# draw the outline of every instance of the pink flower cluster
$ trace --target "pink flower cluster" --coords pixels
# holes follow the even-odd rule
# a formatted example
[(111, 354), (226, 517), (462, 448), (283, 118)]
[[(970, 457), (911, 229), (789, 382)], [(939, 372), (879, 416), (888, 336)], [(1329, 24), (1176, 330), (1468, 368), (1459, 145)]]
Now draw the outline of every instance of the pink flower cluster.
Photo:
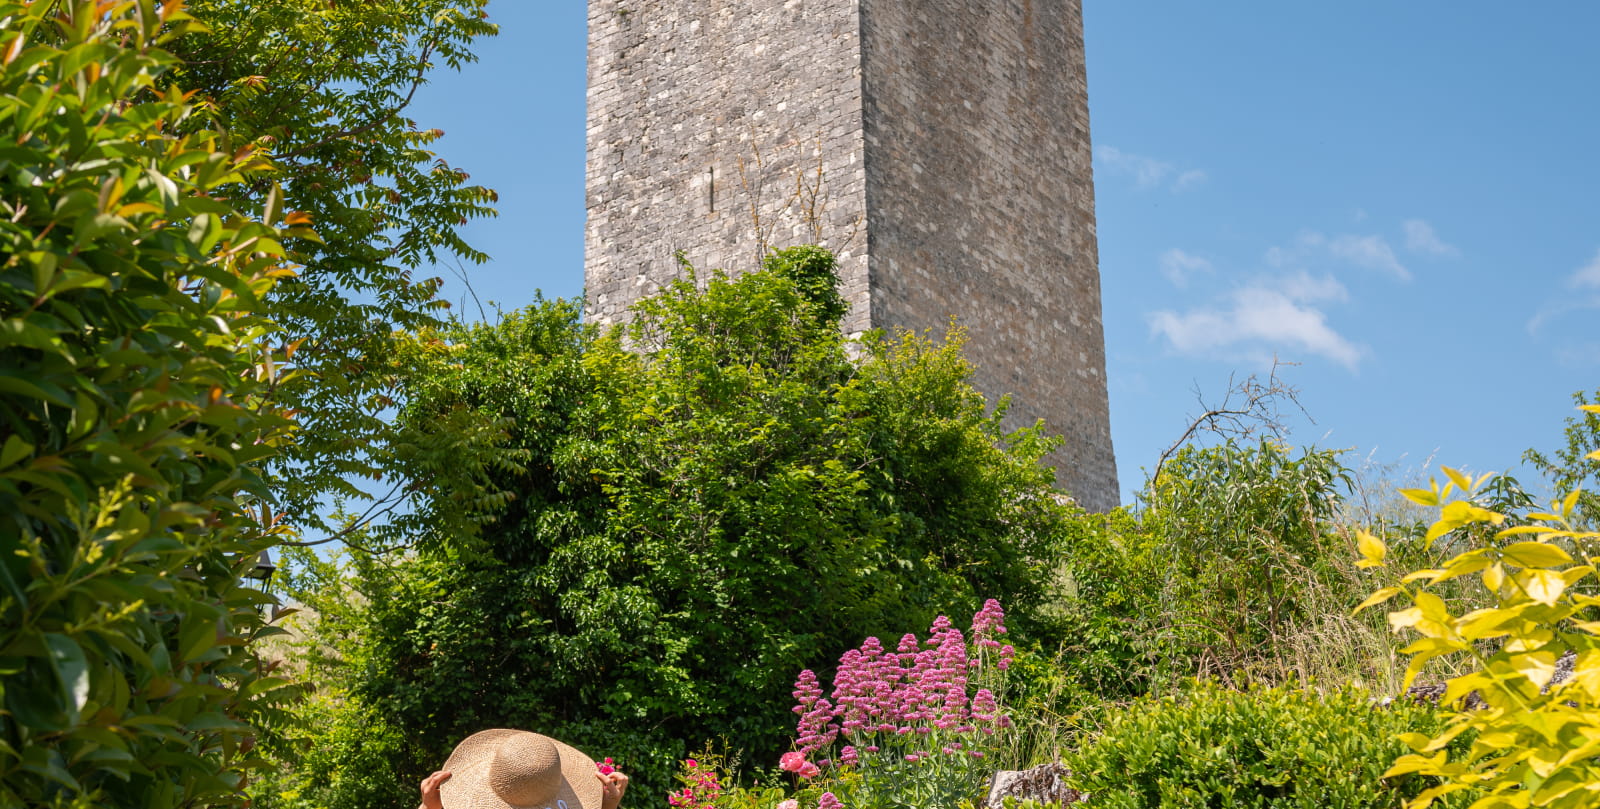
[(614, 760), (610, 757), (606, 757), (601, 763), (597, 763), (597, 770), (602, 775), (608, 775), (616, 771), (614, 764)]
[(886, 651), (877, 638), (869, 638), (858, 648), (842, 656), (831, 698), (826, 698), (814, 672), (801, 671), (793, 693), (797, 703), (793, 710), (800, 715), (794, 752), (783, 755), (780, 768), (809, 778), (821, 772), (808, 758), (842, 738), (850, 742), (840, 751), (839, 764), (856, 765), (862, 753), (878, 753), (886, 743), (907, 751), (902, 757), (913, 764), (930, 756), (922, 740), (936, 734), (940, 754), (982, 757), (979, 751), (966, 751), (962, 742), (951, 737), (975, 733), (990, 734), (1010, 724), (1010, 718), (999, 711), (994, 693), (983, 687), (968, 697), (968, 684), (988, 660), (1000, 671), (1008, 669), (1015, 650), (995, 639), (1006, 633), (1003, 610), (996, 600), (990, 598), (973, 618), (970, 633), (972, 643), (942, 615), (934, 622), (927, 640), (920, 641), (910, 633), (901, 638), (894, 652)]
[(685, 809), (702, 809), (712, 806), (723, 788), (712, 766), (702, 766), (696, 759), (687, 759), (682, 763), (687, 773), (679, 778), (685, 785), (681, 790), (667, 794), (667, 800), (670, 806)]

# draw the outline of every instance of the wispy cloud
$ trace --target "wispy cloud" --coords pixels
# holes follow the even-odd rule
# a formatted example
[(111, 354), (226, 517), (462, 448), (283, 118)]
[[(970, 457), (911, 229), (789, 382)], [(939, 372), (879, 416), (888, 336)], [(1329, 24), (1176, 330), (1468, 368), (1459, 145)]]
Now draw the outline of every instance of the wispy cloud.
[(1174, 285), (1181, 288), (1186, 287), (1191, 277), (1203, 273), (1211, 274), (1214, 270), (1212, 262), (1202, 257), (1190, 254), (1180, 249), (1172, 248), (1163, 253), (1160, 259), (1160, 268), (1163, 275)]
[(1393, 249), (1382, 236), (1374, 235), (1362, 236), (1342, 235), (1330, 239), (1327, 244), (1329, 252), (1333, 255), (1361, 267), (1383, 271), (1391, 274), (1402, 280), (1410, 280), (1412, 276), (1409, 270), (1400, 263)]
[(1589, 368), (1600, 365), (1600, 342), (1589, 341), (1558, 348), (1556, 354), (1557, 361), (1564, 366), (1575, 368)]
[(1176, 193), (1185, 191), (1204, 182), (1209, 177), (1205, 171), (1196, 169), (1192, 169), (1181, 172), (1172, 183), (1172, 191)]
[(1569, 286), (1580, 289), (1587, 288), (1600, 289), (1600, 251), (1597, 251), (1595, 257), (1587, 264), (1576, 271), (1569, 279)]
[(1285, 295), (1295, 300), (1307, 302), (1327, 301), (1344, 302), (1349, 299), (1348, 290), (1332, 276), (1314, 277), (1303, 271), (1277, 281), (1277, 285)]
[(1460, 255), (1460, 250), (1456, 247), (1446, 243), (1439, 238), (1430, 224), (1422, 219), (1414, 219), (1403, 222), (1406, 248), (1413, 253), (1438, 257), (1455, 257)]
[(1573, 312), (1587, 310), (1600, 309), (1600, 250), (1595, 257), (1572, 273), (1567, 279), (1566, 286), (1580, 293), (1575, 295), (1565, 295), (1560, 299), (1548, 303), (1530, 318), (1526, 327), (1530, 334), (1535, 334), (1547, 324)]
[(1326, 314), (1313, 304), (1323, 301), (1344, 301), (1348, 296), (1346, 289), (1336, 279), (1297, 273), (1287, 277), (1259, 282), (1234, 291), (1218, 306), (1196, 308), (1187, 312), (1157, 311), (1148, 316), (1152, 334), (1166, 339), (1173, 349), (1181, 353), (1203, 356), (1221, 356), (1294, 350), (1326, 358), (1355, 371), (1364, 351), (1329, 326)]
[(1202, 170), (1181, 168), (1169, 162), (1127, 152), (1112, 146), (1101, 145), (1094, 149), (1095, 158), (1108, 173), (1132, 178), (1138, 188), (1149, 188), (1166, 187), (1174, 193), (1181, 193), (1203, 183), (1209, 176)]
[(1299, 233), (1290, 245), (1268, 248), (1265, 258), (1269, 265), (1284, 269), (1300, 269), (1316, 260), (1329, 257), (1359, 267), (1378, 270), (1392, 275), (1401, 280), (1411, 280), (1412, 274), (1399, 260), (1393, 248), (1383, 236), (1345, 234), (1329, 237), (1319, 232), (1306, 230)]

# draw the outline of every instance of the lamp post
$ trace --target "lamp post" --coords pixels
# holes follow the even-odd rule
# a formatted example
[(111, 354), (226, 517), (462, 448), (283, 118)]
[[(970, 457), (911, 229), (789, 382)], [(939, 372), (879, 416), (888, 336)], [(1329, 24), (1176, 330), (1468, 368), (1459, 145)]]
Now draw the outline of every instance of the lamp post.
[[(253, 566), (248, 569), (243, 575), (244, 579), (260, 582), (260, 588), (262, 592), (270, 594), (271, 579), (277, 568), (270, 555), (269, 551), (263, 549), (259, 553)], [(269, 623), (277, 619), (281, 610), (281, 604), (275, 603), (268, 605), (264, 605), (266, 612), (266, 618)]]
[(265, 550), (260, 551), (253, 567), (244, 574), (245, 578), (262, 582), (261, 587), (263, 591), (269, 591), (271, 579), (276, 570), (276, 566), (272, 561), (269, 551)]

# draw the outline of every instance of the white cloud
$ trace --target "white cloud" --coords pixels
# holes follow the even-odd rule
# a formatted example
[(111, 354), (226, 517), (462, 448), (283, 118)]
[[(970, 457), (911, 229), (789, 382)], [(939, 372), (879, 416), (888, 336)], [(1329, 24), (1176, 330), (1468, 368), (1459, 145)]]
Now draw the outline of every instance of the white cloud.
[(1320, 233), (1303, 229), (1289, 246), (1275, 246), (1268, 249), (1265, 255), (1266, 262), (1271, 266), (1286, 269), (1293, 269), (1303, 267), (1313, 253), (1319, 253), (1326, 242), (1326, 238)]
[(1578, 368), (1589, 368), (1600, 365), (1600, 342), (1590, 341), (1562, 347), (1557, 350), (1556, 359), (1564, 366)]
[(1530, 334), (1536, 334), (1547, 324), (1560, 319), (1574, 312), (1600, 309), (1600, 295), (1590, 294), (1590, 290), (1600, 291), (1600, 250), (1593, 259), (1575, 271), (1567, 278), (1566, 286), (1581, 293), (1576, 295), (1566, 295), (1559, 299), (1547, 303), (1529, 319), (1526, 328)]
[(1327, 249), (1333, 255), (1361, 267), (1387, 272), (1402, 280), (1411, 280), (1411, 273), (1399, 261), (1393, 249), (1382, 236), (1374, 235), (1363, 236), (1341, 235), (1328, 241)]
[(1595, 256), (1588, 264), (1577, 270), (1569, 280), (1569, 285), (1575, 288), (1593, 288), (1600, 289), (1600, 251)]
[(1442, 241), (1437, 235), (1430, 224), (1421, 219), (1412, 219), (1402, 223), (1405, 235), (1407, 249), (1414, 253), (1439, 257), (1453, 257), (1461, 255), (1459, 249)]
[(1265, 260), (1271, 266), (1283, 269), (1300, 269), (1321, 258), (1330, 258), (1363, 268), (1383, 271), (1405, 281), (1411, 280), (1412, 274), (1400, 261), (1394, 249), (1383, 236), (1344, 234), (1330, 237), (1315, 231), (1306, 230), (1298, 233), (1290, 245), (1270, 247), (1266, 252)]
[(1348, 291), (1343, 285), (1330, 275), (1315, 279), (1303, 271), (1282, 280), (1279, 286), (1282, 292), (1291, 299), (1304, 302), (1325, 301), (1343, 302), (1348, 300)]
[(1204, 182), (1208, 177), (1207, 173), (1202, 170), (1194, 169), (1183, 171), (1175, 180), (1172, 186), (1173, 193), (1181, 192), (1189, 189)]
[(1213, 263), (1202, 257), (1190, 254), (1180, 249), (1172, 248), (1163, 253), (1160, 259), (1161, 272), (1171, 283), (1180, 288), (1187, 286), (1190, 277), (1200, 273), (1210, 273), (1214, 271)]
[(1162, 310), (1148, 315), (1152, 333), (1167, 339), (1175, 350), (1186, 354), (1209, 355), (1255, 349), (1293, 349), (1332, 360), (1354, 371), (1363, 351), (1330, 327), (1325, 313), (1309, 304), (1322, 300), (1345, 300), (1348, 296), (1344, 287), (1331, 277), (1315, 278), (1302, 273), (1272, 282), (1259, 283), (1235, 290), (1221, 307), (1203, 307), (1183, 313)]
[(1186, 191), (1202, 183), (1208, 178), (1204, 171), (1196, 169), (1182, 169), (1168, 162), (1123, 151), (1115, 147), (1102, 145), (1094, 149), (1095, 158), (1109, 173), (1132, 177), (1138, 188), (1152, 188), (1166, 186), (1174, 193)]

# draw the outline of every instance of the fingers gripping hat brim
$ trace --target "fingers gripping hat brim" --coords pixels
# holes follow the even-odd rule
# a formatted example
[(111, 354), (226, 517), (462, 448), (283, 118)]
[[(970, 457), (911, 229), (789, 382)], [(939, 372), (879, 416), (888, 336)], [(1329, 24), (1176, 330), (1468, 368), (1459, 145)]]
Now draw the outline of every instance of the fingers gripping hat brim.
[[(452, 774), (441, 786), (440, 795), (444, 809), (600, 809), (603, 793), (602, 785), (596, 776), (597, 768), (592, 758), (572, 747), (556, 740), (519, 730), (495, 729), (480, 732), (465, 739), (454, 750), (442, 769)], [(559, 782), (549, 799), (536, 803), (513, 803), (501, 798), (491, 782), (491, 766), (503, 743), (516, 741), (525, 735), (551, 743), (559, 757)]]

